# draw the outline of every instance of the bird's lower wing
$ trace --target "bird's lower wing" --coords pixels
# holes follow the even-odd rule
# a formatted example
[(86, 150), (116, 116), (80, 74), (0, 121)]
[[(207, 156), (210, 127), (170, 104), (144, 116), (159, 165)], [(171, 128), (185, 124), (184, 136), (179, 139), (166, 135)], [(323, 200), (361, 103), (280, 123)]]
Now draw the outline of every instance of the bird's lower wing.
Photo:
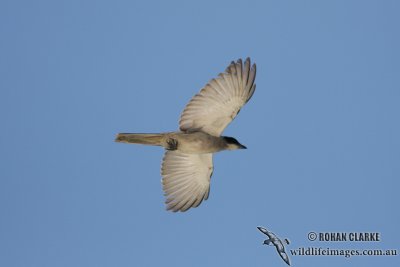
[(220, 136), (223, 131), (226, 127), (236, 116), (245, 103), (251, 98), (255, 90), (255, 85), (256, 65), (250, 66), (250, 61), (248, 58), (244, 64), (239, 60), (230, 64), (227, 68), (225, 72), (220, 74), (217, 78), (211, 80), (199, 93), (195, 95), (187, 105), (182, 113), (179, 124), (182, 131), (200, 130), (215, 136)]
[(203, 200), (207, 199), (209, 195), (210, 185), (210, 180), (213, 170), (212, 153), (202, 154), (186, 154), (175, 150), (166, 152), (163, 159), (161, 173), (163, 177), (162, 182), (164, 191), (166, 198), (167, 210), (178, 211), (185, 211), (190, 208), (199, 206)]
[(278, 252), (281, 258), (290, 266), (291, 264), (290, 265), (290, 260), (287, 254), (285, 253), (287, 252)]

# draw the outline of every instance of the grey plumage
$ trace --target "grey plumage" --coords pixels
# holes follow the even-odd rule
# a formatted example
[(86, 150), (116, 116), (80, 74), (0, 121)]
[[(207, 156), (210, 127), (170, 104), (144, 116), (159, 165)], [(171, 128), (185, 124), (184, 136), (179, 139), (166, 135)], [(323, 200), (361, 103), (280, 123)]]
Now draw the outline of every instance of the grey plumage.
[(234, 137), (220, 136), (225, 128), (236, 116), (245, 103), (249, 101), (255, 90), (256, 64), (251, 65), (249, 57), (243, 64), (241, 59), (230, 64), (224, 73), (219, 74), (217, 78), (213, 79), (197, 94), (192, 98), (183, 111), (179, 123), (179, 131), (174, 132), (156, 133), (118, 133), (115, 142), (162, 146), (167, 150), (164, 156), (161, 169), (163, 189), (166, 197), (167, 210), (175, 211), (185, 211), (190, 208), (199, 206), (203, 200), (207, 200), (210, 189), (210, 180), (213, 170), (212, 154), (224, 150), (244, 149), (246, 147), (238, 142)]
[[(275, 247), (276, 249), (281, 258), (290, 266), (290, 260), (288, 256), (285, 251), (285, 248), (281, 240), (273, 233), (262, 227), (257, 227), (261, 232), (268, 236), (268, 239), (264, 240), (263, 244), (276, 246)], [(286, 238), (285, 240), (289, 245), (289, 242)]]

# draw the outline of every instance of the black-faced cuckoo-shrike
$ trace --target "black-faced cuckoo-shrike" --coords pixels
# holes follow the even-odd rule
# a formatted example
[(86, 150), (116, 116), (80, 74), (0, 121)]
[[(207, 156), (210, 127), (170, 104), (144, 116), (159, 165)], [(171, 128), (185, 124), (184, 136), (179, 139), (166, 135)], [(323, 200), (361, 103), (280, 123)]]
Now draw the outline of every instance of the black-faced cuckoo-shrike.
[(216, 78), (212, 79), (201, 91), (192, 98), (183, 111), (180, 118), (178, 131), (161, 133), (119, 133), (114, 141), (118, 142), (161, 146), (166, 149), (161, 168), (162, 183), (166, 198), (167, 210), (178, 211), (185, 211), (193, 207), (198, 207), (203, 200), (207, 200), (210, 192), (210, 181), (213, 171), (213, 153), (225, 150), (245, 149), (246, 147), (238, 142), (235, 138), (221, 135), (225, 128), (237, 115), (241, 109), (251, 98), (255, 90), (256, 64), (251, 65), (249, 57), (244, 62), (240, 59), (230, 64), (225, 71)]

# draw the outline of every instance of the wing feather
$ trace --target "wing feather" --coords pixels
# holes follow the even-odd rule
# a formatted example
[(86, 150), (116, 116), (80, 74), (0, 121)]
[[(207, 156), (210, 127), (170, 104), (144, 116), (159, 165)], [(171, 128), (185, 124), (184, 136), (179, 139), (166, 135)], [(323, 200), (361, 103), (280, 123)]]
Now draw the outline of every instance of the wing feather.
[(199, 93), (195, 95), (187, 105), (182, 113), (179, 123), (181, 131), (191, 131), (200, 129), (205, 132), (216, 136), (220, 136), (226, 127), (236, 116), (244, 104), (248, 102), (254, 93), (256, 87), (254, 82), (256, 74), (256, 66), (254, 63), (251, 67), (250, 59), (248, 57), (243, 64), (241, 58), (236, 62), (232, 62), (226, 69), (224, 73), (219, 74), (216, 78), (212, 79)]
[(161, 171), (163, 177), (162, 181), (164, 193), (166, 200), (167, 210), (178, 211), (185, 211), (190, 208), (199, 206), (203, 200), (208, 198), (210, 183), (210, 179), (213, 171), (212, 154), (185, 154), (176, 150), (174, 151), (167, 151), (164, 156)]

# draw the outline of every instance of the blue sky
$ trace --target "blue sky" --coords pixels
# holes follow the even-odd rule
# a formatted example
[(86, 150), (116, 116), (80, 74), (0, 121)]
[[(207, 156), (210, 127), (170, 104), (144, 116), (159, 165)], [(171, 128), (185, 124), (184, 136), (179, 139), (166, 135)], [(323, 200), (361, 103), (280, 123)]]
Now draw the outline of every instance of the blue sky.
[[(286, 266), (273, 248), (260, 245), (265, 237), (255, 228), (260, 225), (291, 241), (287, 249), (312, 246), (345, 249), (400, 249), (399, 183), (400, 173), (400, 51), (398, 1), (132, 1), (6, 1), (0, 2), (0, 120), (2, 124), (0, 135), (0, 266)], [(248, 57), (258, 64), (257, 89), (253, 97), (225, 132), (247, 146), (245, 151), (221, 152), (215, 156), (210, 198), (199, 207), (184, 213), (166, 212), (160, 181), (160, 165), (163, 153), (161, 148), (113, 143), (117, 132), (159, 132), (177, 130), (179, 116), (189, 99), (233, 60)], [(293, 266), (400, 266), (400, 257), (312, 257), (290, 256)], [(310, 242), (306, 236), (310, 232), (380, 232), (381, 242)]]

